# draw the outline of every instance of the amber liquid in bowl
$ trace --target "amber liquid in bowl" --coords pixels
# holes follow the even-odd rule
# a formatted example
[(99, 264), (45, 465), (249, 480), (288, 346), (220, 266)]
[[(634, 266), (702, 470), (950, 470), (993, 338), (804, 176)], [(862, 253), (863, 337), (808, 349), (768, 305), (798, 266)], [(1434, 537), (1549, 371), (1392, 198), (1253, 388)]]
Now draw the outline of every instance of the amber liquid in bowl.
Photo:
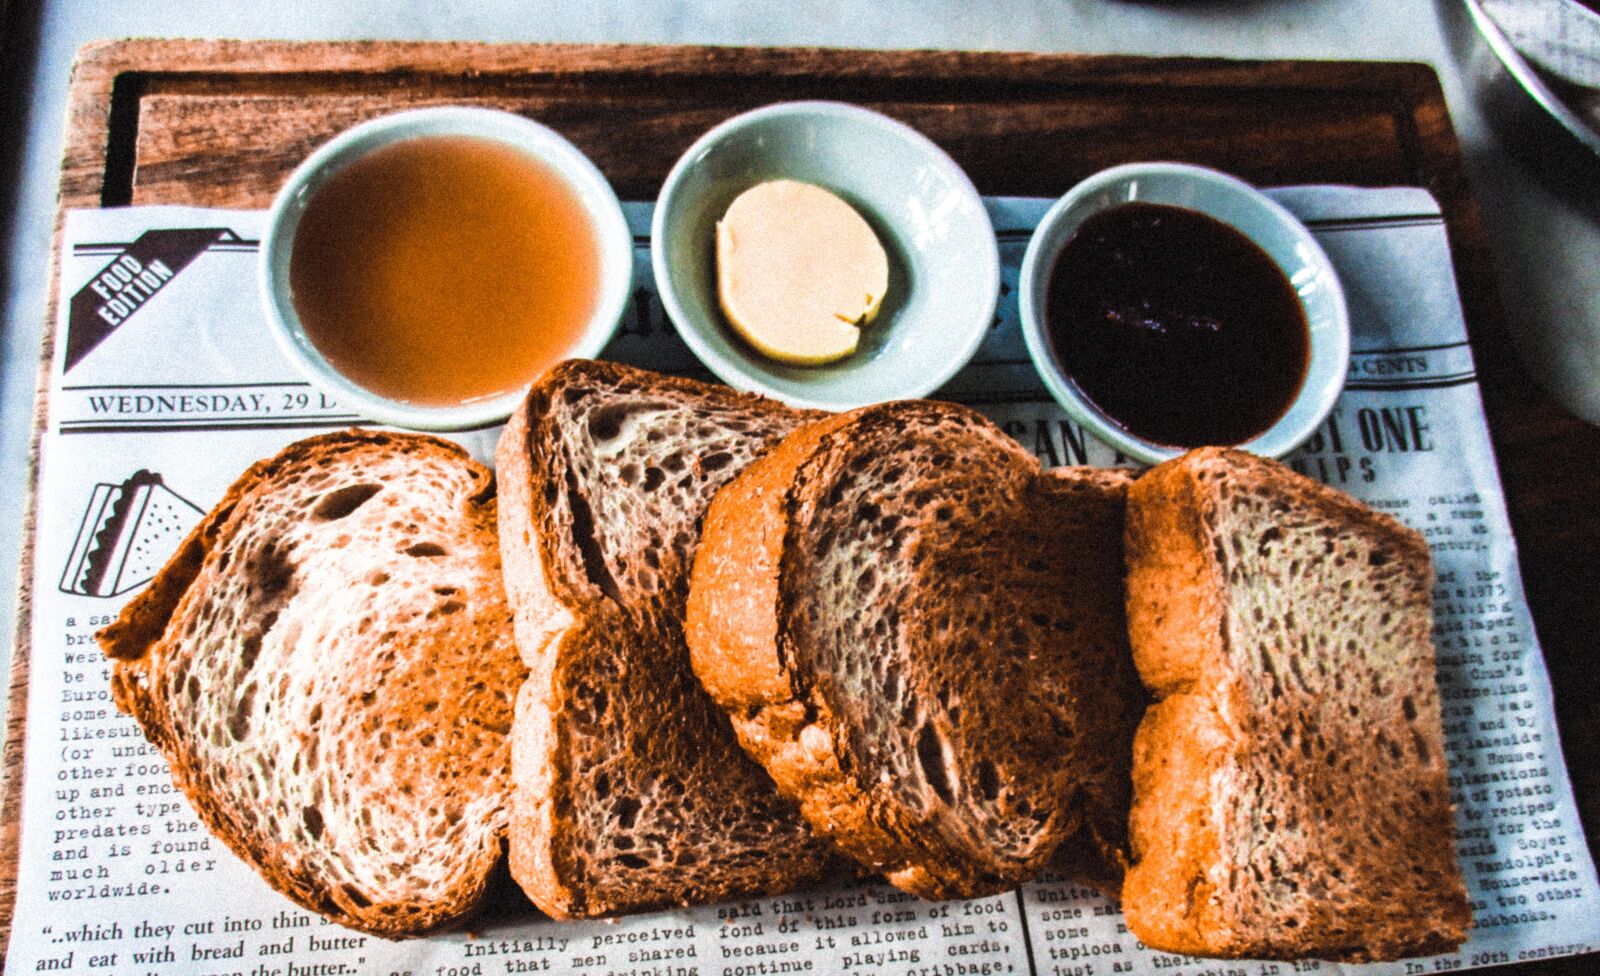
[(473, 137), (423, 136), (385, 146), (349, 164), (315, 192), (297, 226), (290, 261), (290, 288), (294, 307), (311, 342), (336, 370), (363, 388), (386, 398), (422, 405), (447, 406), (488, 399), (520, 389), (568, 353), (582, 336), (599, 301), (600, 254), (597, 232), (576, 191), (548, 165), (509, 146)]

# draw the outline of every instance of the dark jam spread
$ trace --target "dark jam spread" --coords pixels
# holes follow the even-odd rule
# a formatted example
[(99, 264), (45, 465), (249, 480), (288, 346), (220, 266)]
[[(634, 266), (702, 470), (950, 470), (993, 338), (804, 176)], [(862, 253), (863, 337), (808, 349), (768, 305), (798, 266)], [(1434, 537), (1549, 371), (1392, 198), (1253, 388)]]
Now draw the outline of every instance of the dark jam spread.
[(1047, 327), (1061, 364), (1082, 393), (1120, 426), (1144, 440), (1175, 447), (1240, 444), (1266, 431), (1287, 411), (1304, 380), (1310, 351), (1307, 323), (1295, 290), (1274, 261), (1241, 232), (1202, 213), (1168, 205), (1128, 203), (1105, 210), (1086, 220), (1061, 251), (1052, 270), (1046, 301)]

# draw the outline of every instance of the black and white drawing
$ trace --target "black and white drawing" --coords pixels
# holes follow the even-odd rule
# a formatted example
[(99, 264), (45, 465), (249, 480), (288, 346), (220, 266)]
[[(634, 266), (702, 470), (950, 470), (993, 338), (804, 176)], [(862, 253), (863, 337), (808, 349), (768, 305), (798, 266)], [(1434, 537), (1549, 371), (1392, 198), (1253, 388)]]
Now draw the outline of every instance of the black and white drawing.
[(158, 473), (141, 469), (119, 484), (102, 482), (95, 485), (58, 588), (63, 592), (105, 598), (121, 595), (151, 580), (202, 516), (202, 509), (171, 490)]

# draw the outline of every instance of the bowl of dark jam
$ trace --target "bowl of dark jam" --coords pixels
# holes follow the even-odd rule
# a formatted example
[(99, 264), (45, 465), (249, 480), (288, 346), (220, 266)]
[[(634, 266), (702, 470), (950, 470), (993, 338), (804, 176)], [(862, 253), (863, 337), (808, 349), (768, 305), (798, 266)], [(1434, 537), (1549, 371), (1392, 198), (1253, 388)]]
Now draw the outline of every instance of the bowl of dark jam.
[(1022, 330), (1034, 363), (1051, 394), (1079, 425), (1132, 459), (1154, 464), (1200, 445), (1236, 446), (1264, 456), (1280, 456), (1304, 441), (1327, 416), (1344, 385), (1350, 345), (1348, 315), (1341, 285), (1327, 256), (1303, 224), (1282, 206), (1241, 180), (1203, 167), (1171, 163), (1138, 163), (1106, 169), (1075, 186), (1049, 210), (1031, 240), (1021, 268), (1019, 294)]

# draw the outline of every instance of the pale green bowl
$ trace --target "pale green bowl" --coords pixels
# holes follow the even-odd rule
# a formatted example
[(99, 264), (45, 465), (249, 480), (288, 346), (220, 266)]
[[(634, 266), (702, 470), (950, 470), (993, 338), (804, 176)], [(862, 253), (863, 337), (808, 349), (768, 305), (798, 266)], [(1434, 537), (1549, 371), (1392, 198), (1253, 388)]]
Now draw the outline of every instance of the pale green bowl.
[[(994, 316), (1000, 280), (997, 242), (981, 198), (964, 172), (929, 139), (902, 123), (855, 105), (815, 101), (777, 104), (734, 117), (703, 135), (673, 167), (658, 198), (652, 227), (654, 275), (663, 305), (684, 341), (713, 373), (735, 388), (767, 394), (795, 406), (840, 410), (875, 402), (924, 396), (935, 391), (971, 359)], [(715, 225), (737, 195), (755, 184), (781, 178), (813, 183), (834, 192), (857, 209), (877, 234), (889, 257), (888, 291), (877, 320), (863, 329), (858, 351), (840, 362), (822, 366), (792, 366), (769, 360), (744, 343), (728, 326), (716, 300)]]

